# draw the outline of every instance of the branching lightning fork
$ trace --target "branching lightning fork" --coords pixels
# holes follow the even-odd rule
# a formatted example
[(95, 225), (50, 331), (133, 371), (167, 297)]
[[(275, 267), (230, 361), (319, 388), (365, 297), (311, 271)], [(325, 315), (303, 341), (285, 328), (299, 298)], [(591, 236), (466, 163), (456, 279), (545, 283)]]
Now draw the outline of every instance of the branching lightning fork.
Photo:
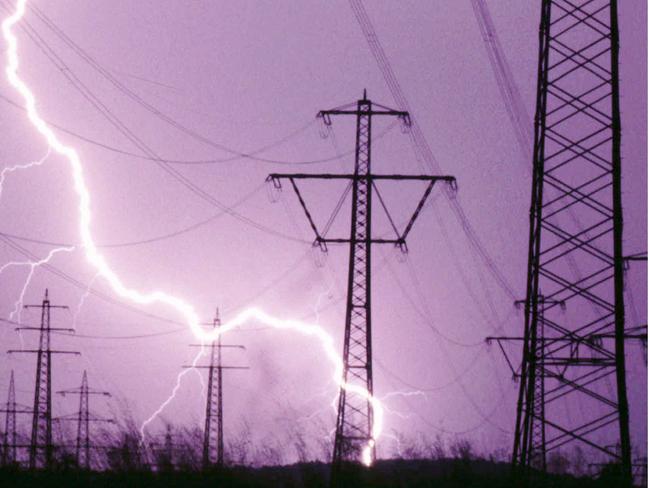
[(10, 166), (3, 168), (0, 174), (0, 198), (4, 190), (4, 183), (6, 178), (8, 174), (21, 170), (30, 169), (34, 167), (42, 165), (47, 159), (51, 153), (51, 149), (49, 146), (46, 154), (40, 159), (29, 163), (21, 164)]
[[(371, 439), (361, 459), (368, 461), (371, 457), (367, 454), (373, 447), (382, 430), (383, 418), (383, 410), (380, 402), (371, 395), (367, 389), (344, 383), (342, 379), (343, 365), (342, 360), (335, 350), (332, 337), (320, 326), (295, 320), (274, 317), (255, 307), (245, 310), (219, 328), (207, 331), (202, 329), (195, 309), (185, 300), (158, 290), (146, 293), (128, 287), (110, 266), (104, 256), (100, 253), (92, 235), (91, 226), (92, 221), (90, 192), (85, 180), (82, 163), (76, 150), (62, 142), (40, 115), (36, 106), (36, 98), (31, 90), (18, 74), (19, 61), (18, 48), (18, 40), (13, 31), (14, 26), (24, 17), (27, 0), (17, 0), (14, 12), (2, 22), (2, 33), (7, 46), (5, 72), (8, 81), (21, 97), (29, 120), (37, 131), (46, 141), (50, 150), (66, 159), (69, 163), (72, 174), (74, 190), (78, 198), (79, 228), (82, 249), (88, 262), (102, 278), (106, 280), (116, 295), (139, 305), (164, 304), (182, 315), (194, 335), (205, 344), (215, 340), (218, 334), (224, 333), (250, 321), (258, 321), (279, 330), (292, 330), (313, 337), (319, 341), (327, 357), (334, 367), (334, 379), (342, 389), (369, 402), (374, 412), (374, 425)], [(184, 373), (180, 373), (172, 394), (142, 427), (142, 433), (148, 423), (171, 402), (179, 388)]]
[(75, 247), (59, 247), (51, 250), (45, 258), (37, 261), (12, 261), (4, 264), (0, 269), (0, 274), (10, 267), (21, 266), (25, 266), (29, 267), (29, 271), (17, 300), (14, 305), (14, 309), (9, 316), (9, 320), (13, 321), (17, 319), (20, 324), (21, 318), (20, 314), (26, 291), (30, 284), (37, 267), (50, 262), (54, 255), (61, 252), (70, 252), (74, 251)]

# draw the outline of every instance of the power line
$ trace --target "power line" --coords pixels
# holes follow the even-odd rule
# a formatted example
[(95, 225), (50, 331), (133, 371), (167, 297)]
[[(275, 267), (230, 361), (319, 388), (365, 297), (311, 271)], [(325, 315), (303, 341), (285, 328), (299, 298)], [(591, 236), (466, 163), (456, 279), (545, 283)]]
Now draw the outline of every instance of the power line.
[[(158, 242), (177, 237), (195, 230), (204, 226), (214, 221), (227, 213), (225, 211), (221, 211), (207, 218), (180, 229), (156, 236), (143, 239), (115, 243), (103, 244), (96, 244), (100, 248), (115, 248), (136, 246)], [(0, 235), (8, 238), (30, 243), (55, 247), (70, 247), (78, 244), (64, 243), (34, 238), (26, 236), (21, 236), (0, 231)], [(234, 209), (240, 206), (251, 198), (261, 190), (265, 185), (261, 184), (250, 192), (231, 205), (230, 208)]]
[[(132, 131), (101, 101), (93, 93), (76, 75), (70, 68), (35, 30), (31, 26), (26, 20), (21, 23), (21, 28), (26, 34), (71, 83), (78, 92), (97, 110), (105, 117), (108, 122), (112, 125), (141, 151), (153, 159), (160, 168), (198, 197), (210, 204), (222, 210), (234, 218), (254, 228), (271, 235), (295, 242), (301, 242), (300, 240), (257, 222), (233, 210), (199, 187), (159, 156)], [(7, 9), (6, 5), (3, 1), (3, 6)]]
[(483, 417), (479, 423), (469, 428), (458, 431), (443, 428), (434, 424), (420, 413), (408, 400), (406, 397), (402, 397), (402, 401), (428, 426), (438, 431), (446, 434), (463, 435), (479, 430), (487, 424), (490, 424), (502, 433), (511, 434), (511, 432), (492, 422), (491, 418), (495, 415), (497, 411), (504, 403), (505, 397), (498, 400), (490, 411), (488, 415)]
[[(231, 313), (236, 310), (244, 307), (266, 293), (297, 270), (304, 261), (309, 252), (305, 252), (292, 264), (280, 273), (259, 290), (234, 306), (228, 309)], [(58, 334), (77, 338), (116, 340), (143, 339), (162, 336), (188, 331), (187, 327), (179, 327), (172, 329), (144, 334), (124, 335), (115, 335), (79, 334), (78, 332), (70, 333), (60, 333)], [(25, 324), (0, 317), (0, 323), (11, 325), (18, 327), (24, 326)], [(35, 259), (34, 255), (28, 253), (26, 256)], [(179, 322), (167, 320), (171, 322), (181, 324)], [(130, 311), (137, 311), (137, 309), (133, 309)], [(60, 272), (64, 275), (66, 273)]]
[(390, 368), (386, 367), (379, 359), (374, 359), (382, 371), (406, 387), (411, 388), (417, 391), (430, 392), (440, 391), (456, 384), (471, 371), (474, 370), (479, 363), (478, 358), (488, 350), (487, 348), (483, 348), (478, 351), (478, 354), (473, 356), (468, 366), (462, 370), (459, 374), (449, 381), (441, 385), (433, 387), (429, 386), (421, 386), (413, 384), (396, 373)]
[[(146, 334), (132, 335), (111, 336), (103, 335), (98, 335), (80, 334), (75, 331), (64, 332), (52, 330), (52, 334), (66, 336), (76, 338), (85, 338), (94, 339), (111, 340), (134, 339), (146, 338), (167, 335), (180, 332), (187, 331), (186, 326), (173, 329)], [(0, 322), (6, 325), (18, 327), (22, 327), (26, 326), (35, 327), (34, 325), (30, 325), (23, 322), (18, 322), (7, 319), (0, 318)]]
[(474, 343), (467, 343), (459, 341), (448, 336), (433, 324), (433, 320), (431, 319), (431, 315), (423, 301), (419, 302), (426, 308), (422, 311), (409, 294), (393, 268), (389, 263), (387, 266), (393, 280), (409, 303), (412, 309), (420, 318), (423, 324), (424, 324), (439, 337), (443, 339), (451, 344), (459, 347), (468, 348), (478, 347), (484, 345), (485, 341), (484, 340)]
[[(318, 159), (306, 160), (284, 160), (264, 158), (245, 158), (242, 156), (236, 156), (225, 158), (193, 159), (186, 159), (162, 158), (166, 163), (177, 165), (203, 165), (220, 164), (238, 161), (242, 159), (247, 159), (271, 164), (286, 165), (309, 165), (326, 163), (342, 159), (346, 156), (351, 155), (353, 151), (347, 151), (343, 153)], [(45, 120), (49, 125), (58, 130), (90, 144), (99, 147), (108, 151), (138, 159), (151, 162), (157, 161), (157, 159), (120, 148), (84, 135), (55, 123)], [(281, 139), (283, 142), (313, 126), (315, 122), (312, 121)], [(22, 111), (26, 109), (5, 95), (0, 94), (0, 99), (11, 106)], [(380, 140), (393, 129), (396, 125), (391, 125), (379, 132), (372, 141)], [(276, 145), (278, 141), (265, 147), (265, 151)]]
[(38, 7), (31, 5), (31, 9), (40, 20), (60, 39), (78, 55), (83, 60), (116, 88), (126, 96), (155, 116), (190, 137), (205, 144), (224, 151), (239, 157), (250, 158), (254, 158), (254, 155), (231, 149), (204, 136), (180, 123), (159, 109), (148, 102), (120, 81), (108, 70), (103, 67), (95, 58), (82, 48), (43, 13)]
[[(386, 83), (399, 108), (406, 111), (410, 111), (408, 102), (380, 42), (361, 0), (349, 0), (350, 5)], [(464, 233), (501, 288), (513, 301), (516, 297), (514, 291), (485, 248), (466, 215), (457, 196), (446, 191), (445, 196)], [(409, 133), (412, 143), (431, 171), (436, 174), (441, 172), (440, 166), (435, 157), (416, 119), (412, 114), (411, 121), (411, 129)]]
[[(353, 151), (325, 158), (303, 161), (289, 161), (258, 157), (256, 155), (283, 143), (311, 127), (316, 121), (310, 122), (277, 141), (256, 150), (248, 153), (233, 149), (215, 141), (182, 124), (149, 102), (125, 85), (61, 29), (41, 10), (32, 4), (31, 8), (39, 19), (58, 37), (80, 57), (110, 83), (127, 97), (161, 120), (188, 136), (202, 143), (229, 153), (234, 156), (228, 158), (192, 161), (182, 160), (171, 161), (165, 160), (169, 163), (182, 164), (206, 164), (235, 161), (241, 159), (248, 159), (261, 162), (276, 164), (294, 165), (317, 164), (336, 160), (345, 155), (353, 154)], [(155, 157), (149, 159), (156, 161)]]
[[(107, 302), (130, 311), (147, 317), (151, 319), (181, 325), (182, 323), (175, 320), (162, 317), (143, 311), (111, 297), (86, 285), (49, 263), (42, 263), (39, 267), (44, 269), (57, 276), (75, 287), (88, 292)], [(35, 255), (23, 247), (4, 236), (0, 235), (0, 240), (13, 249), (24, 256), (34, 261), (39, 259)]]

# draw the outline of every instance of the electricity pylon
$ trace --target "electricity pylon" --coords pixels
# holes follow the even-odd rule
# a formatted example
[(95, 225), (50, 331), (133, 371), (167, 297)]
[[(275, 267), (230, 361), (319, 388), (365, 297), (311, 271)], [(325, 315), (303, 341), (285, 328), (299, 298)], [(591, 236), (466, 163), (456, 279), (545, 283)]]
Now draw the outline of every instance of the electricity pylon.
[(162, 446), (160, 443), (152, 442), (149, 446), (151, 450), (155, 455), (155, 464), (158, 471), (171, 471), (175, 470), (176, 464), (175, 460), (176, 456), (176, 451), (183, 446), (175, 444), (171, 424), (167, 424)]
[(13, 369), (11, 372), (7, 401), (4, 407), (0, 409), (0, 412), (5, 413), (5, 429), (3, 441), (2, 458), (2, 466), (9, 466), (18, 463), (17, 452), (17, 437), (16, 418), (18, 413), (25, 414), (32, 413), (29, 408), (16, 403), (14, 375)]
[(74, 351), (51, 350), (51, 331), (74, 333), (74, 329), (50, 327), (51, 309), (67, 309), (67, 306), (55, 305), (50, 304), (48, 289), (41, 305), (24, 305), (25, 309), (36, 308), (41, 309), (41, 322), (40, 327), (20, 327), (16, 330), (39, 331), (39, 346), (37, 350), (12, 350), (8, 353), (31, 353), (37, 356), (32, 428), (29, 453), (29, 468), (51, 468), (53, 459), (52, 424), (52, 364), (51, 360), (53, 354), (67, 354), (80, 355)]
[[(623, 220), (621, 200), (621, 131), (619, 101), (617, 1), (613, 0), (542, 0), (533, 165), (527, 283), (521, 371), (512, 461), (528, 473), (531, 467), (540, 467), (540, 431), (544, 440), (544, 454), (576, 441), (606, 461), (620, 464), (625, 482), (629, 484), (631, 477), (629, 420), (625, 370), (625, 344), (626, 334), (623, 289), (624, 259), (622, 245)], [(580, 408), (581, 421), (567, 415), (560, 407), (560, 399)], [(544, 407), (544, 416), (540, 418), (538, 405)], [(544, 334), (541, 345), (537, 336), (541, 330)], [(546, 380), (542, 389), (536, 378)]]
[(69, 416), (59, 417), (58, 420), (71, 420), (77, 422), (77, 432), (75, 457), (77, 466), (86, 470), (90, 468), (90, 451), (91, 447), (90, 438), (90, 422), (102, 422), (113, 423), (113, 420), (99, 417), (92, 414), (90, 410), (90, 395), (99, 395), (107, 397), (111, 396), (109, 392), (91, 389), (88, 384), (87, 372), (84, 370), (80, 387), (72, 389), (58, 391), (57, 393), (63, 396), (68, 395), (79, 395), (79, 408), (77, 413)]
[(169, 467), (173, 469), (174, 465), (174, 446), (172, 430), (171, 425), (167, 425), (165, 436), (164, 445), (164, 456), (165, 460)]
[(155, 448), (153, 452), (157, 452), (156, 461), (158, 470), (174, 471), (175, 467), (175, 451), (177, 446), (175, 446), (173, 436), (171, 424), (167, 424), (162, 448)]
[[(408, 112), (391, 109), (370, 101), (364, 89), (364, 97), (355, 103), (334, 109), (321, 111), (318, 115), (329, 127), (333, 116), (347, 115), (356, 117), (356, 144), (354, 174), (270, 174), (267, 179), (277, 190), (281, 189), (281, 180), (288, 180), (297, 196), (315, 236), (314, 244), (326, 252), (328, 244), (346, 244), (350, 246), (346, 316), (343, 352), (343, 385), (340, 389), (332, 465), (331, 484), (335, 486), (341, 482), (343, 463), (361, 461), (371, 465), (375, 458), (375, 431), (373, 406), (371, 400), (356, 394), (349, 394), (344, 386), (353, 385), (373, 394), (371, 303), (371, 249), (373, 244), (393, 244), (406, 253), (406, 239), (436, 182), (443, 181), (454, 186), (455, 178), (448, 176), (373, 174), (371, 168), (371, 134), (373, 118), (377, 116), (398, 117), (407, 127), (411, 125)], [(299, 190), (297, 180), (346, 180), (350, 182), (334, 213), (323, 230), (318, 228)], [(381, 181), (422, 181), (428, 183), (424, 193), (403, 231), (398, 230), (375, 184)], [(350, 188), (352, 192), (351, 229), (349, 237), (328, 237), (327, 234)], [(388, 218), (395, 233), (395, 238), (375, 238), (372, 233), (372, 218), (373, 192), (377, 198)]]
[[(221, 333), (216, 340), (212, 341), (208, 346), (192, 344), (196, 347), (208, 347), (210, 356), (210, 364), (203, 366), (184, 366), (184, 368), (208, 369), (208, 389), (207, 393), (202, 460), (203, 468), (207, 469), (213, 465), (221, 469), (224, 465), (223, 400), (223, 370), (241, 370), (250, 368), (243, 366), (228, 366), (222, 364), (222, 349), (226, 348), (237, 349), (246, 349), (241, 345), (222, 344)], [(221, 326), (221, 322), (218, 309), (211, 325), (215, 330)]]
[(16, 445), (17, 441), (16, 422), (16, 401), (15, 396), (14, 373), (12, 369), (11, 373), (7, 401), (5, 407), (1, 411), (5, 413), (5, 429), (3, 442), (2, 463), (3, 466), (14, 464), (17, 458), (17, 450)]
[[(540, 308), (537, 323), (529, 330), (527, 355), (524, 361), (527, 365), (526, 370), (527, 378), (522, 378), (524, 368), (512, 369), (513, 376), (521, 381), (526, 381), (532, 391), (531, 407), (531, 414), (527, 418), (529, 423), (527, 427), (530, 431), (528, 451), (531, 466), (545, 473), (547, 467), (546, 417), (546, 382), (547, 344), (545, 340), (545, 333), (544, 306), (559, 306), (564, 310), (565, 302), (549, 299), (540, 294), (537, 298), (537, 303)], [(496, 341), (505, 353), (502, 342), (523, 341), (523, 337), (502, 337), (488, 337), (487, 342)], [(526, 306), (526, 300), (522, 300), (515, 302), (516, 307)]]

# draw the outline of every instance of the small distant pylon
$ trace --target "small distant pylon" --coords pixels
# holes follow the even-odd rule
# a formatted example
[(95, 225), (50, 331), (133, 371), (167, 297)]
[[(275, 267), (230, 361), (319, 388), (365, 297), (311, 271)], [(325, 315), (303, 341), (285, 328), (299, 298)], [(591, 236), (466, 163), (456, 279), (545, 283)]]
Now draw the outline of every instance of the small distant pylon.
[(7, 353), (31, 353), (37, 355), (37, 361), (32, 426), (29, 457), (29, 469), (43, 468), (48, 469), (52, 467), (53, 457), (52, 426), (52, 369), (51, 358), (52, 354), (70, 354), (79, 355), (80, 353), (72, 351), (59, 351), (51, 349), (51, 331), (75, 332), (71, 328), (55, 328), (50, 326), (51, 309), (67, 309), (67, 306), (55, 305), (50, 304), (48, 289), (41, 305), (25, 305), (24, 309), (37, 308), (41, 310), (41, 322), (40, 327), (20, 327), (16, 330), (39, 331), (40, 335), (38, 350), (11, 350)]
[[(209, 345), (210, 351), (210, 363), (206, 366), (183, 366), (187, 368), (193, 368), (208, 369), (208, 388), (206, 406), (202, 463), (204, 469), (214, 466), (220, 468), (224, 466), (223, 401), (223, 369), (237, 370), (250, 369), (244, 366), (223, 366), (222, 361), (222, 349), (227, 348), (246, 349), (241, 345), (223, 345), (220, 333), (216, 340)], [(211, 325), (216, 329), (221, 326), (221, 322), (218, 309)], [(205, 347), (201, 345), (192, 344), (196, 347)]]
[(77, 413), (70, 416), (59, 417), (59, 420), (77, 420), (76, 461), (78, 467), (86, 470), (90, 468), (90, 451), (91, 447), (90, 440), (90, 422), (103, 422), (114, 423), (112, 419), (101, 418), (91, 414), (90, 410), (89, 401), (90, 395), (99, 395), (109, 397), (111, 396), (109, 392), (92, 389), (88, 386), (87, 370), (83, 371), (81, 387), (72, 389), (58, 391), (57, 393), (63, 396), (70, 394), (79, 395), (79, 409)]
[(171, 424), (167, 424), (163, 443), (162, 447), (158, 447), (158, 443), (151, 443), (150, 446), (152, 453), (154, 453), (155, 464), (157, 471), (173, 471), (176, 467), (176, 459), (175, 452), (183, 446), (174, 444), (174, 438)]
[(165, 441), (164, 445), (165, 453), (171, 465), (173, 465), (174, 458), (173, 453), (174, 455), (174, 449), (173, 438), (171, 429), (171, 425), (168, 425), (165, 436)]
[(2, 462), (3, 466), (15, 463), (17, 458), (16, 445), (17, 440), (16, 425), (16, 404), (15, 397), (14, 374), (13, 369), (11, 372), (7, 403), (4, 411), (6, 415), (5, 420), (5, 429), (3, 445), (3, 455)]
[(29, 408), (16, 403), (15, 393), (14, 370), (11, 371), (7, 401), (4, 407), (0, 411), (5, 413), (5, 430), (3, 439), (2, 460), (2, 466), (8, 466), (16, 464), (18, 460), (17, 455), (17, 440), (16, 417), (17, 413), (32, 413)]

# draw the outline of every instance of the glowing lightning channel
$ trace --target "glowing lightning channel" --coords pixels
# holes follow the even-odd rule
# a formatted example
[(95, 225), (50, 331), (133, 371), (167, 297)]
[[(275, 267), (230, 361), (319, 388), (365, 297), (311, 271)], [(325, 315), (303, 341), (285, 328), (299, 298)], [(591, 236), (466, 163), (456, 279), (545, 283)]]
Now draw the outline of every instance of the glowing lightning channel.
[(77, 320), (83, 306), (91, 291), (93, 285), (96, 280), (99, 276), (99, 274), (95, 274), (91, 281), (89, 282), (85, 291), (81, 297), (73, 315), (72, 325), (72, 329), (76, 331), (77, 327), (76, 326)]
[(47, 159), (51, 153), (51, 149), (48, 145), (47, 153), (40, 159), (29, 163), (21, 164), (16, 165), (3, 168), (0, 174), (0, 196), (1, 198), (4, 188), (4, 183), (6, 178), (8, 174), (21, 170), (30, 169), (42, 165)]
[[(17, 300), (14, 304), (14, 308), (9, 316), (9, 320), (13, 321), (17, 316), (19, 324), (22, 320), (21, 312), (25, 294), (30, 283), (36, 268), (42, 264), (49, 262), (55, 253), (67, 249), (63, 248), (57, 248), (50, 252), (46, 258), (40, 261), (8, 262), (0, 268), (0, 275), (8, 268), (14, 266), (29, 266), (30, 270)], [(51, 148), (48, 146), (46, 154), (41, 158), (32, 162), (5, 167), (0, 173), (0, 199), (4, 190), (4, 184), (8, 175), (17, 171), (28, 169), (42, 165), (47, 160), (51, 153)], [(23, 344), (23, 337), (19, 330), (19, 336), (21, 343), (21, 347)]]
[(422, 397), (427, 400), (428, 398), (425, 392), (418, 390), (413, 391), (409, 390), (407, 391), (393, 391), (388, 393), (382, 397), (382, 402), (392, 397), (410, 397), (417, 396)]
[(40, 266), (47, 263), (59, 252), (70, 252), (74, 251), (75, 247), (62, 247), (58, 248), (52, 249), (45, 258), (37, 261), (15, 261), (9, 262), (0, 267), (0, 274), (10, 267), (19, 266), (26, 266), (30, 268), (18, 298), (14, 305), (14, 309), (9, 316), (9, 320), (14, 321), (18, 318), (18, 323), (21, 323), (21, 311), (26, 291), (30, 284), (36, 269)]
[[(371, 453), (377, 439), (381, 433), (383, 422), (383, 409), (381, 403), (366, 390), (356, 385), (347, 384), (342, 381), (343, 364), (335, 349), (332, 337), (320, 326), (290, 319), (280, 319), (269, 315), (260, 309), (253, 307), (241, 312), (230, 321), (217, 328), (206, 331), (200, 327), (198, 315), (192, 306), (182, 299), (158, 290), (146, 293), (127, 287), (111, 268), (104, 257), (98, 250), (91, 233), (91, 225), (90, 194), (84, 178), (83, 168), (78, 154), (73, 148), (62, 143), (37, 111), (35, 97), (30, 89), (17, 73), (19, 64), (18, 49), (18, 41), (12, 29), (24, 17), (27, 0), (17, 0), (15, 12), (2, 22), (2, 32), (7, 45), (7, 64), (5, 70), (8, 81), (23, 99), (28, 118), (35, 128), (45, 139), (50, 149), (66, 158), (72, 171), (73, 185), (79, 200), (79, 229), (82, 247), (87, 260), (108, 283), (117, 295), (140, 305), (163, 304), (174, 309), (183, 316), (194, 335), (203, 342), (210, 342), (215, 340), (217, 336), (245, 323), (254, 320), (280, 330), (294, 330), (319, 340), (327, 357), (334, 366), (334, 379), (339, 386), (349, 392), (360, 396), (369, 402), (374, 413), (374, 422), (371, 438), (361, 452), (361, 461), (368, 466), (372, 461)], [(172, 395), (165, 403), (160, 410), (170, 402), (180, 385), (181, 374)]]
[[(22, 312), (25, 295), (37, 268), (42, 265), (49, 262), (54, 256), (56, 254), (60, 252), (72, 252), (75, 247), (63, 247), (52, 249), (45, 258), (37, 261), (26, 261), (18, 262), (14, 261), (6, 263), (0, 268), (0, 274), (10, 267), (15, 266), (26, 266), (30, 268), (18, 298), (14, 304), (14, 308), (8, 318), (11, 321), (22, 325)], [(24, 348), (24, 342), (21, 330), (18, 330), (19, 339), (21, 344), (21, 348)]]
[(425, 392), (418, 390), (410, 391), (393, 391), (388, 393), (381, 397), (381, 399), (384, 410), (394, 416), (396, 416), (403, 420), (411, 419), (412, 414), (406, 414), (391, 408), (386, 405), (386, 401), (390, 398), (395, 397), (421, 397), (425, 399), (429, 399), (428, 398)]
[[(141, 445), (144, 443), (146, 427), (161, 414), (164, 409), (173, 401), (180, 388), (182, 379), (185, 375), (191, 371), (199, 371), (195, 368), (198, 361), (203, 354), (204, 350), (202, 346), (192, 363), (192, 368), (186, 369), (178, 374), (176, 383), (169, 397), (159, 406), (157, 410), (153, 412), (151, 416), (143, 422), (140, 428)], [(201, 381), (202, 389), (204, 389), (203, 377), (199, 374)]]

